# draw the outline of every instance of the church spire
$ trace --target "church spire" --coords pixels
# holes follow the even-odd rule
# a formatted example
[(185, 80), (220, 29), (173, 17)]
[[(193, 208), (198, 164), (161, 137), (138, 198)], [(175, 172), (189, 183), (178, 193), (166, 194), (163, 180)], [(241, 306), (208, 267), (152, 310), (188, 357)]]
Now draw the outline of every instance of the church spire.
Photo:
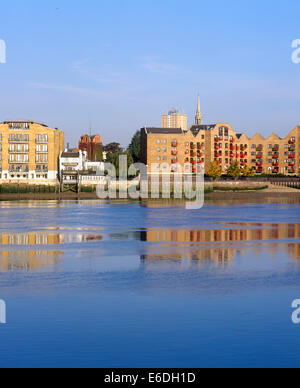
[(196, 116), (195, 120), (195, 124), (198, 125), (202, 125), (202, 118), (201, 109), (200, 100), (200, 96), (198, 96), (198, 104)]

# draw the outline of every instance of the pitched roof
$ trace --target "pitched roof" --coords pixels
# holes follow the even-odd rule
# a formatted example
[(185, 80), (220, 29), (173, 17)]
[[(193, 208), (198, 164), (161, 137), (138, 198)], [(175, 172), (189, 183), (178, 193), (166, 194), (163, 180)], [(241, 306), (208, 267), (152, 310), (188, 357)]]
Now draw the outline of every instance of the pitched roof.
[(38, 124), (40, 125), (48, 128), (49, 127), (45, 124), (33, 121), (34, 120), (22, 119), (15, 119), (13, 120), (6, 120), (0, 123), (1, 124), (7, 124), (14, 123), (21, 124), (25, 123), (30, 124)]
[(145, 128), (148, 134), (182, 134), (183, 132), (184, 131), (180, 128)]
[(79, 158), (80, 154), (79, 152), (63, 152), (61, 156), (63, 158)]

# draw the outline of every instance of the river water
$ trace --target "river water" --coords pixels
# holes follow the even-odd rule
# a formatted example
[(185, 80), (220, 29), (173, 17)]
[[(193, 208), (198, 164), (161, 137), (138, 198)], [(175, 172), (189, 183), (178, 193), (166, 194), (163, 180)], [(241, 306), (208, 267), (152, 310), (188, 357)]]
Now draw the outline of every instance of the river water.
[(128, 203), (92, 201), (56, 201), (0, 202), (0, 298), (6, 302), (7, 324), (0, 324), (0, 367), (265, 367), (300, 367), (300, 327), (291, 321), (293, 299), (300, 299), (300, 203), (281, 200), (276, 203), (225, 201), (207, 203), (202, 210), (186, 210), (184, 204), (173, 202)]

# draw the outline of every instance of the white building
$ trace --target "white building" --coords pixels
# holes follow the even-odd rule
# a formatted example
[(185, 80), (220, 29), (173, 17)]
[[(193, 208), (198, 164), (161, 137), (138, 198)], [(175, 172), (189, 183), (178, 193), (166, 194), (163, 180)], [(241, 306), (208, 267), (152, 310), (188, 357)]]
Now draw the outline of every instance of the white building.
[(60, 173), (60, 177), (63, 182), (67, 182), (74, 183), (75, 181), (84, 184), (95, 184), (102, 183), (105, 179), (104, 173), (105, 169), (105, 166), (103, 162), (91, 162), (87, 160), (87, 153), (82, 151), (76, 152), (71, 152), (67, 151), (62, 152), (60, 158), (59, 163)]

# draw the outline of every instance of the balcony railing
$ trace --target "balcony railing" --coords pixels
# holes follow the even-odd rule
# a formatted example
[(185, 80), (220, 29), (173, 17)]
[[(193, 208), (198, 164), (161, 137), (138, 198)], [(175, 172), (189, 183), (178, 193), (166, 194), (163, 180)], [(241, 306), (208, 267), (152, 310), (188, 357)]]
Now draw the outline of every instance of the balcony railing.
[(16, 150), (9, 150), (9, 153), (12, 154), (28, 154), (29, 152), (29, 150), (20, 150), (22, 151)]
[(23, 139), (19, 140), (21, 139), (9, 139), (9, 143), (29, 143), (29, 139), (27, 140)]

